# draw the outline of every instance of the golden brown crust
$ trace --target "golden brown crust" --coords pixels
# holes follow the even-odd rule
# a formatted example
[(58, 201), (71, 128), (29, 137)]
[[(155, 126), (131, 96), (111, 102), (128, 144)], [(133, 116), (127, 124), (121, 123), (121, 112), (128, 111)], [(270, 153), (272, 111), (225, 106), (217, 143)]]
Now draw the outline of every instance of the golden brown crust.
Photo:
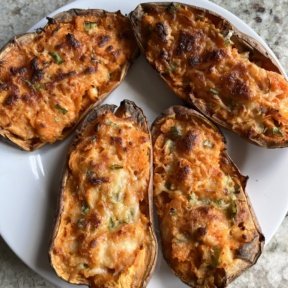
[(17, 145), (24, 150), (33, 150), (42, 146), (47, 143), (52, 143), (65, 137), (72, 131), (86, 113), (94, 106), (99, 104), (120, 83), (138, 52), (137, 46), (133, 36), (129, 20), (118, 12), (112, 13), (101, 10), (86, 10), (74, 9), (59, 14), (53, 18), (48, 18), (48, 24), (36, 32), (17, 36), (1, 49), (0, 56), (0, 111), (2, 116), (0, 120), (0, 135)]
[(269, 56), (261, 44), (240, 32), (223, 18), (213, 12), (201, 8), (179, 3), (145, 3), (138, 6), (130, 15), (131, 22), (139, 45), (148, 60), (175, 93), (181, 98), (217, 123), (237, 133), (255, 144), (270, 148), (288, 146), (288, 83), (282, 74), (282, 70), (273, 58)]
[(92, 110), (87, 116), (76, 134), (68, 153), (67, 165), (62, 184), (59, 210), (49, 254), (51, 263), (59, 277), (73, 284), (85, 284), (91, 287), (136, 287), (146, 287), (154, 267), (157, 254), (156, 240), (152, 225), (152, 152), (150, 136), (146, 121), (142, 111), (133, 102), (124, 100), (116, 111), (116, 105), (104, 105)]
[(159, 218), (163, 253), (165, 258), (177, 276), (191, 287), (224, 287), (245, 270), (255, 264), (262, 251), (264, 239), (245, 190), (247, 178), (242, 176), (227, 154), (225, 140), (220, 131), (202, 115), (194, 110), (178, 106), (173, 106), (156, 119), (152, 126), (152, 136), (154, 155), (154, 198)]

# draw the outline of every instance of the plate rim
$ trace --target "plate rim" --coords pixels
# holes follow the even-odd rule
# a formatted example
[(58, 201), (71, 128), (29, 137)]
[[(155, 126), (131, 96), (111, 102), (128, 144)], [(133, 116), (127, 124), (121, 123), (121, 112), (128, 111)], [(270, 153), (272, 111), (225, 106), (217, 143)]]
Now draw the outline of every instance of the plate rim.
[[(232, 22), (234, 26), (242, 32), (257, 39), (264, 46), (267, 51), (274, 59), (278, 64), (283, 74), (287, 78), (285, 70), (273, 51), (255, 30), (251, 27), (243, 20), (225, 8), (219, 5), (208, 0), (177, 0), (177, 2), (188, 4), (201, 7), (208, 5), (210, 9), (216, 13)], [(48, 14), (31, 27), (27, 32), (33, 32), (39, 27), (43, 26), (46, 22), (46, 17), (52, 17), (60, 12), (70, 10), (68, 9), (73, 9), (73, 5), (86, 5), (86, 2), (93, 2), (93, 0), (75, 0), (60, 7)], [(57, 283), (53, 282), (53, 280), (46, 276), (45, 272), (41, 268), (35, 267), (27, 261), (17, 253), (10, 242), (5, 236), (0, 229), (0, 235), (6, 244), (19, 259), (23, 263), (33, 271), (41, 277), (46, 280), (50, 283), (57, 287), (61, 287)], [(265, 247), (271, 240), (283, 222), (288, 211), (288, 204), (287, 202), (286, 212), (280, 221), (275, 225), (273, 231), (272, 229), (271, 235), (265, 243)], [(153, 1), (145, 0), (141, 1), (137, 0), (132, 0), (131, 2), (140, 3), (149, 2)], [(121, 4), (120, 2), (115, 5), (119, 5), (119, 9), (121, 9), (122, 2)], [(154, 0), (154, 2), (165, 2), (162, 0)], [(240, 29), (236, 26), (240, 23), (242, 27)], [(77, 287), (67, 282), (65, 282), (73, 287)], [(83, 9), (97, 9), (88, 7)], [(193, 2), (202, 2), (201, 5)], [(243, 31), (243, 27), (245, 27), (245, 32)], [(78, 288), (83, 287), (81, 286), (77, 285)], [(233, 22), (238, 22), (237, 25)], [(59, 278), (58, 277), (55, 273), (55, 277)]]

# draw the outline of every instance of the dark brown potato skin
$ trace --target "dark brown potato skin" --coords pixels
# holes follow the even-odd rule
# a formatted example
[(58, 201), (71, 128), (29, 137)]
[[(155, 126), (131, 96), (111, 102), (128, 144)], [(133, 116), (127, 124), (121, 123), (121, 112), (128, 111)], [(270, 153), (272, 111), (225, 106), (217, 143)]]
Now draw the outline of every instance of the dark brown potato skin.
[[(27, 151), (32, 151), (39, 148), (48, 143), (52, 143), (63, 139), (69, 135), (85, 115), (94, 107), (98, 105), (119, 85), (126, 75), (129, 68), (134, 60), (138, 55), (138, 51), (136, 42), (133, 37), (131, 29), (128, 34), (126, 29), (130, 29), (129, 21), (119, 12), (107, 12), (103, 10), (92, 9), (90, 10), (74, 9), (60, 13), (52, 18), (48, 18), (48, 23), (42, 28), (33, 33), (29, 33), (16, 36), (7, 43), (0, 51), (0, 69), (11, 71), (11, 80), (17, 83), (18, 87), (14, 85), (10, 90), (16, 89), (15, 98), (13, 92), (2, 100), (0, 96), (0, 112), (4, 113), (6, 109), (9, 112), (17, 102), (27, 102), (29, 106), (35, 105), (35, 102), (41, 99), (42, 91), (46, 90), (57, 94), (59, 91), (54, 91), (55, 85), (61, 86), (63, 82), (77, 80), (78, 74), (80, 78), (85, 74), (90, 77), (95, 74), (97, 78), (103, 78), (103, 73), (99, 72), (99, 68), (97, 68), (97, 58), (92, 64), (92, 61), (89, 68), (85, 62), (81, 63), (78, 65), (74, 65), (72, 71), (66, 71), (65, 62), (58, 66), (58, 71), (53, 71), (53, 75), (47, 75), (45, 65), (47, 64), (41, 62), (41, 67), (39, 68), (36, 60), (35, 64), (33, 64), (33, 57), (38, 58), (37, 53), (30, 57), (22, 67), (13, 66), (13, 62), (4, 60), (18, 47), (21, 49), (33, 44), (41, 35), (45, 34), (45, 30), (49, 30), (50, 27), (56, 27), (55, 34), (57, 34), (57, 29), (66, 23), (73, 23), (75, 17), (79, 16), (89, 20), (93, 18), (92, 22), (87, 22), (92, 28), (96, 27), (93, 21), (104, 19), (106, 17), (118, 17), (119, 21), (126, 21), (126, 27), (114, 27), (114, 31), (110, 29), (110, 32), (113, 31), (114, 35), (120, 35), (119, 43), (123, 40), (121, 48), (126, 54), (126, 59), (118, 68), (113, 70), (113, 74), (111, 74), (111, 78), (107, 85), (103, 82), (96, 87), (98, 95), (91, 100), (87, 95), (90, 93), (91, 87), (95, 87), (91, 81), (87, 81), (86, 84), (87, 90), (83, 91), (83, 95), (79, 93), (83, 99), (81, 100), (77, 99), (75, 102), (83, 101), (82, 102), (81, 110), (77, 108), (81, 104), (77, 103), (75, 104), (76, 108), (81, 111), (76, 111), (76, 116), (72, 120), (72, 116), (69, 116), (70, 111), (58, 105), (58, 103), (53, 105), (59, 110), (59, 118), (71, 117), (65, 124), (61, 133), (54, 137), (47, 138), (47, 139), (38, 133), (38, 127), (33, 126), (34, 134), (33, 136), (25, 137), (20, 134), (15, 133), (14, 130), (10, 131), (8, 130), (10, 129), (0, 125), (0, 135), (5, 142), (18, 146), (17, 147)], [(66, 51), (69, 51), (66, 53), (71, 53), (71, 51), (76, 51), (75, 54), (82, 49), (87, 49), (84, 47), (86, 43), (81, 42), (82, 38), (80, 40), (75, 38), (73, 31), (70, 32), (63, 39), (57, 36), (56, 35), (56, 40), (61, 41), (61, 43), (57, 43), (50, 54), (50, 58), (60, 62), (63, 60), (61, 58), (57, 59), (58, 55), (65, 55)], [(116, 58), (123, 57), (120, 51), (112, 50), (116, 47), (109, 44), (109, 37), (102, 36), (104, 37), (98, 39), (97, 45), (101, 48), (106, 49), (101, 55), (105, 52), (107, 57), (113, 55), (115, 58), (113, 65), (117, 63)], [(3, 80), (0, 76), (0, 92), (6, 89), (7, 91), (6, 82), (6, 78)], [(71, 69), (71, 63), (79, 61), (78, 56), (70, 55), (69, 58), (70, 62), (69, 64)], [(38, 121), (36, 117), (28, 120), (28, 123), (32, 123)], [(41, 81), (48, 77), (49, 76), (50, 78), (47, 83), (42, 84)], [(58, 101), (58, 99), (50, 99), (56, 96), (52, 95), (47, 101)], [(112, 61), (107, 58), (108, 64), (106, 67), (111, 64)], [(85, 55), (90, 57), (89, 53), (86, 52)], [(14, 77), (19, 77), (15, 80), (12, 79)], [(53, 46), (51, 43), (49, 50)], [(81, 64), (85, 68), (80, 68)], [(117, 28), (121, 28), (122, 29), (118, 31)], [(53, 55), (55, 51), (58, 53)], [(54, 40), (50, 38), (49, 40), (54, 41)], [(82, 86), (83, 84), (83, 77), (82, 79)], [(8, 78), (8, 85), (10, 83)], [(59, 90), (64, 89), (60, 87)], [(7, 117), (5, 113), (3, 116)], [(39, 125), (46, 125), (45, 123)], [(46, 124), (51, 126), (50, 123)], [(31, 67), (31, 62), (32, 64), (32, 70)], [(21, 110), (24, 111), (23, 107)]]
[[(106, 281), (104, 278), (105, 285), (94, 282), (93, 277), (84, 279), (83, 276), (75, 277), (75, 275), (71, 274), (71, 279), (66, 278), (60, 269), (57, 270), (55, 258), (58, 254), (54, 252), (59, 248), (55, 247), (57, 235), (60, 230), (61, 219), (64, 209), (65, 195), (65, 191), (71, 172), (68, 167), (68, 163), (71, 153), (77, 149), (77, 145), (83, 141), (87, 135), (91, 135), (95, 126), (95, 122), (107, 113), (112, 113), (120, 118), (129, 119), (138, 125), (138, 127), (149, 136), (149, 140), (151, 143), (151, 137), (147, 122), (142, 110), (136, 106), (134, 102), (127, 100), (123, 100), (118, 108), (116, 105), (108, 105), (108, 104), (93, 108), (82, 122), (81, 126), (77, 129), (74, 137), (68, 150), (67, 157), (67, 164), (63, 176), (58, 202), (58, 209), (55, 220), (55, 224), (49, 251), (49, 258), (51, 265), (59, 277), (70, 283), (80, 285), (87, 285), (92, 288), (102, 288), (106, 287), (113, 288), (122, 288), (123, 282), (119, 283), (118, 280), (119, 275), (113, 276), (113, 271), (111, 271), (111, 275), (107, 276)], [(127, 287), (135, 288), (146, 287), (150, 279), (155, 267), (157, 258), (158, 250), (156, 237), (154, 233), (153, 212), (152, 200), (153, 200), (152, 149), (150, 149), (149, 180), (147, 191), (144, 191), (144, 198), (140, 204), (141, 213), (148, 218), (148, 232), (147, 239), (152, 239), (146, 255), (149, 255), (149, 263), (140, 263), (141, 271), (143, 278), (139, 279), (136, 277), (131, 279), (131, 275), (128, 274), (129, 278), (126, 283), (131, 283)], [(145, 244), (143, 249), (147, 249)], [(103, 282), (100, 278), (100, 283)]]
[[(264, 238), (245, 189), (247, 178), (241, 174), (226, 152), (226, 141), (219, 129), (197, 111), (180, 106), (175, 106), (168, 109), (157, 118), (152, 125), (152, 136), (154, 155), (154, 202), (156, 206), (160, 227), (163, 255), (175, 274), (185, 283), (192, 288), (210, 287), (217, 288), (225, 287), (247, 269), (256, 263), (262, 251), (264, 244)], [(210, 149), (201, 151), (199, 144), (203, 139), (202, 131), (207, 139), (214, 140), (214, 149), (221, 146), (218, 162), (225, 167), (225, 173), (231, 176), (234, 182), (238, 185), (236, 214), (228, 229), (228, 240), (213, 244), (221, 251), (226, 251), (224, 247), (232, 247), (230, 252), (234, 255), (233, 261), (228, 265), (226, 260), (216, 261), (216, 267), (205, 270), (210, 264), (211, 259), (204, 257), (205, 251), (209, 254), (211, 248), (211, 237), (218, 235), (216, 239), (227, 239), (223, 236), (227, 232), (222, 226), (231, 215), (225, 213), (221, 215), (212, 204), (214, 197), (212, 192), (211, 197), (198, 195), (199, 199), (208, 197), (212, 202), (196, 204), (188, 209), (190, 200), (185, 200), (188, 192), (188, 187), (193, 188), (193, 182), (211, 179), (216, 181), (217, 177), (205, 176), (199, 180), (191, 171), (197, 170), (202, 164), (195, 166), (186, 163), (195, 158), (200, 159), (207, 158), (208, 164), (211, 160), (205, 153), (212, 153)], [(235, 230), (246, 226), (252, 239), (247, 245), (244, 240), (235, 235)], [(183, 128), (186, 124), (187, 132), (181, 132), (188, 134), (175, 135), (175, 131), (169, 128), (167, 123), (173, 127)], [(167, 142), (171, 140), (176, 143), (169, 155), (164, 151)], [(200, 269), (204, 269), (203, 278), (197, 278), (195, 272), (199, 273)], [(242, 217), (246, 212), (248, 216), (245, 221)], [(179, 238), (181, 247), (175, 246)], [(171, 165), (166, 163), (172, 163), (168, 156), (175, 160)], [(226, 197), (220, 192), (217, 197)], [(198, 258), (201, 253), (203, 258), (200, 262)], [(198, 158), (196, 153), (203, 153)], [(215, 167), (220, 164), (212, 162)], [(166, 185), (168, 179), (170, 187)], [(221, 219), (217, 225), (217, 218)], [(215, 136), (211, 138), (212, 132)], [(172, 167), (177, 167), (180, 165), (180, 169)], [(247, 202), (242, 207), (243, 202)], [(215, 139), (219, 140), (218, 144)], [(178, 162), (186, 165), (178, 164)], [(209, 222), (213, 223), (209, 226)]]
[[(288, 91), (288, 84), (283, 70), (259, 42), (241, 32), (222, 17), (211, 11), (195, 6), (173, 2), (153, 3), (141, 3), (135, 10), (130, 13), (130, 17), (136, 38), (141, 49), (148, 61), (173, 91), (189, 105), (195, 108), (211, 120), (238, 134), (250, 142), (259, 146), (270, 148), (279, 148), (288, 146), (288, 116), (286, 112), (286, 102)], [(271, 96), (265, 105), (268, 92)], [(279, 98), (272, 96), (279, 91)], [(232, 37), (229, 32), (233, 32)]]

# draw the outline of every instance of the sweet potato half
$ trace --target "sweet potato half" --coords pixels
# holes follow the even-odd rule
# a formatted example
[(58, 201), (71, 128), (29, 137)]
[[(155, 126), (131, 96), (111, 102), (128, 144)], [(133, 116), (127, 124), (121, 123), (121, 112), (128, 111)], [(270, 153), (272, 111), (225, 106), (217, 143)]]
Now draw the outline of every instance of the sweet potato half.
[(93, 106), (97, 105), (119, 84), (126, 74), (128, 68), (138, 52), (137, 45), (133, 35), (129, 19), (118, 12), (112, 13), (101, 10), (86, 10), (74, 9), (59, 14), (53, 18), (48, 18), (48, 24), (35, 32), (17, 36), (0, 50), (0, 135), (21, 148), (28, 151), (36, 149), (47, 143), (51, 143), (64, 138), (73, 130), (81, 119)]
[(262, 251), (264, 239), (245, 190), (247, 177), (242, 176), (227, 154), (225, 139), (216, 126), (202, 115), (194, 110), (179, 106), (174, 106), (167, 110), (152, 125), (152, 135), (154, 155), (154, 199), (159, 219), (163, 253), (166, 260), (177, 276), (192, 288), (223, 288), (236, 277), (256, 262)]
[(255, 144), (270, 148), (288, 146), (288, 83), (280, 67), (260, 43), (239, 31), (226, 20), (213, 12), (198, 7), (177, 3), (166, 2), (164, 3), (148, 3), (140, 4), (130, 15), (131, 22), (138, 42), (141, 49), (148, 61), (159, 73), (173, 91), (188, 104), (194, 107), (210, 119), (226, 128), (235, 132)]
[(67, 165), (62, 184), (59, 210), (49, 254), (52, 266), (59, 277), (73, 284), (85, 284), (95, 288), (129, 287), (138, 288), (146, 286), (154, 267), (157, 254), (157, 244), (152, 225), (152, 149), (150, 133), (143, 113), (133, 102), (124, 100), (118, 109), (113, 105), (104, 105), (94, 109), (90, 112), (77, 132), (68, 154)]

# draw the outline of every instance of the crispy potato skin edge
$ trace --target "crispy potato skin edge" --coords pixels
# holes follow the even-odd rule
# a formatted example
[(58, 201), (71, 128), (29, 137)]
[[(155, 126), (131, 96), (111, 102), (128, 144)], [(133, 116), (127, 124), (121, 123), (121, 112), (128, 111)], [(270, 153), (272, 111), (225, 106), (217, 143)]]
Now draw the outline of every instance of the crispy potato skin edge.
[[(137, 58), (139, 54), (139, 50), (135, 50), (132, 59), (134, 59), (123, 67), (120, 79), (111, 90), (107, 93), (99, 95), (99, 100), (89, 107), (84, 112), (78, 120), (72, 127), (65, 129), (64, 133), (63, 133), (61, 138), (57, 139), (56, 142), (63, 140), (73, 132), (77, 126), (86, 115), (95, 107), (101, 104), (109, 95), (112, 92), (117, 88), (124, 79), (127, 73), (135, 58)], [(0, 138), (6, 143), (25, 151), (33, 151), (38, 149), (42, 147), (48, 143), (39, 141), (35, 143), (30, 143), (15, 136), (11, 133), (7, 132), (0, 128)], [(104, 13), (108, 13), (114, 14), (114, 12), (106, 12), (105, 10), (95, 9), (70, 9), (72, 10), (65, 11), (55, 15), (52, 19), (58, 23), (63, 23), (71, 21), (73, 17), (79, 15), (83, 16), (90, 15), (100, 16)], [(37, 34), (37, 32), (30, 32), (15, 36), (6, 43), (0, 50), (0, 55), (3, 53), (9, 53), (9, 50), (18, 42), (24, 43), (29, 40), (34, 38)], [(122, 15), (120, 11), (115, 12)], [(49, 21), (45, 26), (45, 27), (49, 25)]]
[[(52, 249), (53, 243), (60, 225), (60, 220), (63, 208), (63, 196), (66, 183), (69, 173), (67, 167), (70, 154), (75, 148), (78, 142), (81, 141), (82, 133), (96, 118), (108, 112), (116, 113), (118, 112), (122, 113), (129, 112), (134, 122), (138, 124), (143, 131), (147, 132), (151, 141), (151, 136), (147, 121), (142, 110), (133, 102), (128, 100), (123, 100), (118, 108), (114, 105), (105, 104), (97, 107), (93, 107), (76, 131), (75, 135), (68, 149), (65, 166), (62, 175), (63, 175), (60, 186), (60, 190), (58, 195), (57, 206), (54, 217), (54, 227), (50, 242), (48, 255), (50, 264), (56, 273), (58, 277), (68, 283), (79, 285), (88, 285), (88, 283), (72, 283), (62, 278), (54, 268), (52, 264)], [(145, 279), (142, 279), (141, 287), (146, 287), (154, 271), (158, 254), (158, 248), (156, 236), (154, 232), (153, 209), (153, 154), (151, 148), (150, 155), (150, 176), (147, 195), (147, 212), (150, 222), (150, 231), (153, 242), (151, 245), (151, 249), (154, 253), (151, 263), (147, 266)]]
[[(288, 81), (287, 77), (284, 70), (276, 60), (269, 54), (264, 46), (260, 42), (248, 35), (242, 32), (233, 25), (226, 19), (220, 15), (212, 11), (199, 7), (192, 5), (184, 4), (184, 5), (204, 12), (213, 16), (214, 17), (219, 18), (219, 21), (222, 21), (225, 27), (230, 30), (234, 30), (233, 34), (242, 45), (260, 56), (272, 65), (273, 71), (282, 75)], [(129, 16), (138, 45), (140, 49), (145, 57), (145, 50), (142, 44), (142, 40), (140, 30), (140, 25), (138, 25), (144, 13), (144, 7), (155, 6), (159, 5), (168, 6), (172, 3), (179, 4), (183, 4), (179, 2), (151, 2), (147, 3), (142, 3), (137, 6), (134, 11), (130, 12)], [(232, 131), (240, 136), (246, 140), (250, 143), (258, 146), (271, 149), (274, 148), (284, 148), (288, 146), (288, 142), (284, 144), (270, 143), (263, 141), (254, 139), (250, 139), (248, 135), (239, 134), (238, 132), (234, 132), (227, 124), (220, 119), (207, 116), (200, 108), (193, 103), (193, 99), (191, 98), (186, 102), (187, 106), (195, 109), (204, 115), (212, 121)], [(165, 82), (169, 87), (169, 88), (173, 90), (172, 86), (170, 84), (163, 75), (159, 75)], [(150, 65), (158, 72), (153, 64), (149, 62)]]
[[(240, 180), (243, 191), (254, 223), (259, 236), (259, 248), (258, 253), (255, 258), (255, 261), (244, 270), (240, 270), (238, 274), (232, 275), (226, 279), (226, 286), (244, 272), (251, 267), (256, 264), (263, 250), (265, 242), (265, 238), (263, 234), (261, 229), (248, 196), (245, 190), (248, 178), (242, 175), (237, 167), (233, 162), (229, 156), (227, 152), (227, 143), (225, 138), (219, 128), (212, 123), (205, 117), (194, 109), (190, 109), (183, 106), (172, 106), (166, 110), (159, 116), (155, 119), (151, 127), (152, 141), (153, 147), (157, 138), (161, 133), (159, 129), (161, 124), (161, 121), (167, 117), (174, 115), (176, 119), (180, 114), (182, 118), (184, 114), (187, 120), (192, 117), (198, 118), (207, 124), (222, 136), (222, 139), (225, 145), (225, 150), (223, 151), (223, 155), (228, 161), (234, 171), (236, 171)], [(189, 286), (195, 288), (185, 281), (175, 273), (167, 258), (165, 257), (165, 253), (163, 253), (164, 258), (169, 265), (174, 274), (183, 282)]]

